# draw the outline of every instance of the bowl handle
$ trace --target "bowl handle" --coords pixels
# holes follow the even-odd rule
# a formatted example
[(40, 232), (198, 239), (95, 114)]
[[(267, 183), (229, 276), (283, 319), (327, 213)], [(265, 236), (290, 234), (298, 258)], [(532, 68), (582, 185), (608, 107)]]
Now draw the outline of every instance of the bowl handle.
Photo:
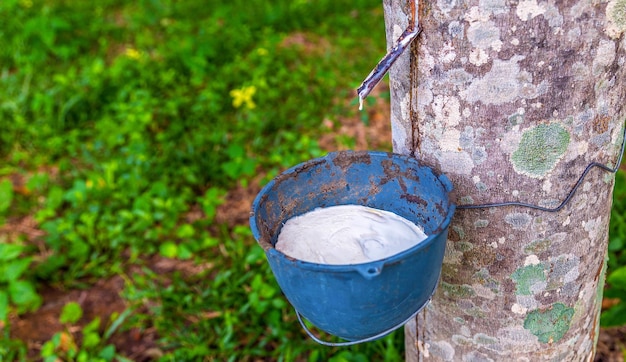
[(375, 263), (369, 263), (361, 265), (357, 265), (355, 268), (365, 279), (370, 280), (381, 274), (383, 269), (384, 263), (382, 260), (381, 262)]
[(328, 342), (321, 339), (315, 336), (312, 331), (308, 328), (304, 322), (300, 313), (294, 308), (297, 318), (301, 326), (309, 337), (318, 343), (326, 346), (335, 347), (349, 346), (362, 343), (373, 341), (383, 337), (391, 333), (397, 329), (403, 326), (416, 316), (419, 313), (430, 303), (431, 299), (430, 299), (420, 307), (417, 311), (404, 321), (399, 324), (388, 329), (380, 333), (373, 336), (357, 340), (344, 342)]

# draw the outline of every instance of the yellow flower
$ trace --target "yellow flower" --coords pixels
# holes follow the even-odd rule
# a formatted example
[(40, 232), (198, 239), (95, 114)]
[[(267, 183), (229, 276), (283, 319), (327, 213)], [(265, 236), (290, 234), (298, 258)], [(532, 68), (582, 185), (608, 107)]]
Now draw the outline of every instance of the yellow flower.
[(255, 108), (256, 105), (252, 99), (253, 96), (256, 92), (256, 86), (248, 86), (240, 89), (235, 89), (230, 92), (230, 94), (233, 99), (232, 103), (235, 108), (239, 108), (245, 103), (246, 108), (251, 109)]
[(33, 1), (31, 0), (20, 0), (19, 3), (22, 7), (27, 8), (31, 8), (33, 5)]
[(258, 48), (257, 50), (257, 54), (260, 56), (266, 56), (268, 54), (268, 50), (264, 48)]
[(141, 52), (133, 48), (127, 48), (125, 52), (125, 55), (130, 58), (135, 59), (140, 59), (142, 55)]

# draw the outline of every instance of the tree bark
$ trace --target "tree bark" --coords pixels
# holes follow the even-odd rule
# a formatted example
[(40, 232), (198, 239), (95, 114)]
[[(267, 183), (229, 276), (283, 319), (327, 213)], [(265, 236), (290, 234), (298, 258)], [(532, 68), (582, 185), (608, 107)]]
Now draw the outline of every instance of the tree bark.
[[(612, 166), (617, 159), (626, 111), (626, 0), (567, 1), (517, 0), (419, 1), (419, 21), (424, 30), (390, 71), (393, 151), (411, 155), (449, 176), (454, 185), (457, 205), (517, 200), (553, 208), (563, 200), (587, 165), (594, 160)], [(504, 207), (457, 211), (451, 227), (440, 284), (431, 304), (406, 328), (407, 360), (484, 361), (589, 361), (594, 357), (607, 256), (608, 229), (614, 176), (597, 168), (590, 172), (570, 202), (560, 212), (550, 213), (522, 207)], [(390, 45), (408, 25), (409, 4), (407, 0), (384, 0), (387, 40)]]

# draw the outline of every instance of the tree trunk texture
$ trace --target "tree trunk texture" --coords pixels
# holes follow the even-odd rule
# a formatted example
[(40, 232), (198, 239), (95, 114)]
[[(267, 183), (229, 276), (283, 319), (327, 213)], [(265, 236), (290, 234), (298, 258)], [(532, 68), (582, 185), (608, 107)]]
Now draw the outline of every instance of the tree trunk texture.
[[(521, 0), (420, 0), (418, 14), (423, 31), (390, 71), (393, 146), (396, 153), (410, 154), (450, 177), (455, 187), (454, 199), (458, 205), (518, 201), (554, 208), (564, 199), (587, 165), (594, 161), (614, 166), (622, 140), (622, 129), (626, 113), (626, 0), (563, 1)], [(552, 213), (517, 206), (457, 211), (451, 226), (439, 287), (429, 306), (406, 329), (407, 361), (592, 361), (598, 332), (607, 253), (608, 232), (614, 175), (596, 168), (590, 172), (570, 202), (560, 212)], [(390, 45), (408, 25), (410, 8), (407, 0), (384, 0), (387, 40)]]

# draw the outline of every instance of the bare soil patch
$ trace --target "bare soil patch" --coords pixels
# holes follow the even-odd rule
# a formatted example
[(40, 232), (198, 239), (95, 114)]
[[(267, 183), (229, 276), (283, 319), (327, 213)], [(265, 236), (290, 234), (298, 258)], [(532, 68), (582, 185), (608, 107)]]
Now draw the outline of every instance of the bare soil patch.
[[(46, 341), (50, 340), (55, 333), (66, 330), (70, 332), (76, 340), (80, 340), (80, 333), (83, 327), (97, 317), (101, 318), (101, 330), (105, 328), (110, 322), (110, 318), (115, 313), (121, 313), (128, 307), (120, 295), (124, 285), (124, 281), (119, 275), (110, 279), (97, 281), (92, 287), (82, 290), (64, 290), (51, 287), (39, 291), (44, 303), (36, 312), (10, 317), (11, 337), (22, 340), (28, 345), (28, 360), (38, 360), (42, 346)], [(152, 330), (144, 330), (133, 329), (126, 331), (121, 331), (114, 334), (109, 342), (115, 345), (119, 353), (135, 361), (148, 361), (158, 356), (159, 352), (156, 343), (156, 333)], [(70, 302), (77, 302), (83, 310), (83, 315), (77, 324), (68, 328), (59, 322), (59, 317), (64, 306)]]

